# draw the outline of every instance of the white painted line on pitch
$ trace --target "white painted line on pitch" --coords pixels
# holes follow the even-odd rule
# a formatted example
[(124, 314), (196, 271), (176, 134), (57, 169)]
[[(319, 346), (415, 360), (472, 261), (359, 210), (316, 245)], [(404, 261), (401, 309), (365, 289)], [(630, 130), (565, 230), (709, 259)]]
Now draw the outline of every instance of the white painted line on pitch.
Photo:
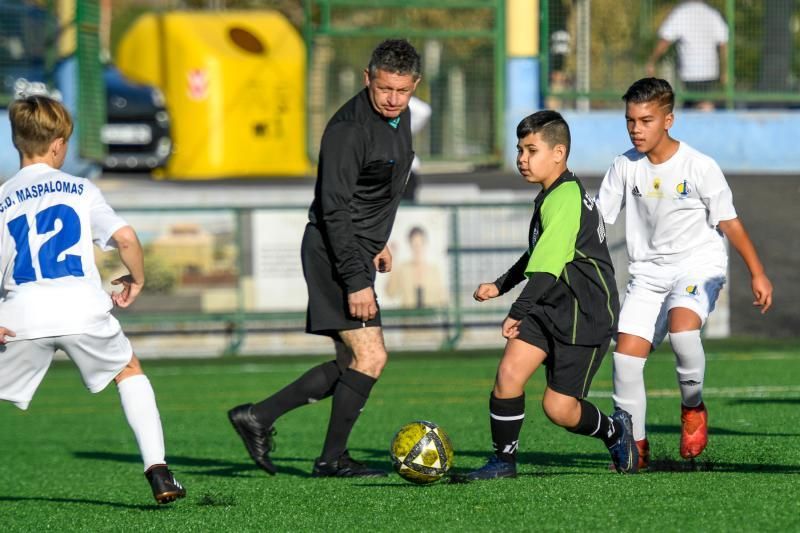
[(706, 359), (715, 360), (731, 360), (740, 361), (763, 360), (783, 360), (796, 359), (800, 358), (797, 352), (760, 352), (746, 353), (706, 353)]
[[(271, 363), (267, 362), (258, 363), (224, 364), (220, 365), (206, 364), (191, 365), (193, 364), (147, 366), (147, 360), (143, 363), (147, 374), (162, 376), (170, 376), (177, 375), (181, 376), (196, 375), (225, 375), (294, 372), (307, 370), (316, 364), (320, 364), (323, 360), (316, 362), (307, 359), (306, 361), (293, 363), (279, 362)], [(477, 360), (467, 360), (458, 362), (461, 367), (470, 366), (483, 366), (484, 362)], [(442, 371), (446, 370), (446, 365), (442, 365)]]
[[(800, 385), (791, 385), (787, 386), (758, 386), (736, 387), (707, 387), (703, 389), (703, 397), (762, 397), (791, 394), (793, 395), (800, 394)], [(676, 398), (680, 397), (680, 391), (677, 386), (673, 389), (657, 389), (647, 390), (647, 397)], [(606, 398), (613, 396), (611, 391), (598, 390), (589, 392), (589, 397)]]
[(145, 362), (145, 373), (157, 376), (176, 376), (199, 375), (221, 375), (271, 373), (296, 372), (302, 370), (306, 370), (311, 367), (314, 363), (306, 363), (302, 364), (298, 363), (288, 365), (284, 363), (250, 363), (238, 365), (211, 365), (193, 366), (189, 365), (171, 366), (155, 366), (147, 368)]

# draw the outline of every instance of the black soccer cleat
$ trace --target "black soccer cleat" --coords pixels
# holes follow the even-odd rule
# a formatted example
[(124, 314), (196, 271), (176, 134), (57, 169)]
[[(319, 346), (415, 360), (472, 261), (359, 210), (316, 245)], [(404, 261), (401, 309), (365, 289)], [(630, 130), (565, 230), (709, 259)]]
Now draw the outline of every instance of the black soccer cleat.
[(144, 474), (151, 486), (154, 497), (158, 504), (166, 504), (186, 496), (186, 489), (177, 481), (172, 473), (164, 463), (160, 465), (154, 465), (147, 469)]
[(319, 458), (315, 461), (312, 472), (312, 477), (387, 477), (387, 473), (384, 471), (367, 467), (366, 465), (351, 458), (348, 452), (347, 451), (336, 461), (326, 462)]
[(627, 411), (621, 410), (617, 410), (611, 417), (617, 430), (619, 431), (619, 436), (616, 442), (608, 447), (615, 468), (618, 473), (627, 474), (632, 474), (638, 472), (639, 462), (639, 452), (633, 436), (631, 417)]
[(257, 465), (270, 475), (275, 475), (277, 470), (269, 457), (269, 453), (275, 449), (273, 436), (277, 433), (273, 427), (267, 428), (256, 419), (251, 410), (253, 404), (243, 404), (228, 411), (228, 417), (231, 423), (241, 438), (250, 456)]
[(492, 455), (484, 466), (476, 470), (463, 475), (459, 476), (459, 481), (464, 482), (468, 482), (482, 480), (488, 480), (504, 478), (514, 478), (517, 476), (516, 465), (515, 463), (503, 461), (495, 455)]

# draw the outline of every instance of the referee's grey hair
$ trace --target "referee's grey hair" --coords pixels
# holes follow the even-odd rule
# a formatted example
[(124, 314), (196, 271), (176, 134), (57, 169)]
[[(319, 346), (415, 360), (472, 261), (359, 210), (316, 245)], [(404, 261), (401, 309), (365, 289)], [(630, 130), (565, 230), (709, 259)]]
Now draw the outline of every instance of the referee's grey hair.
[(566, 121), (558, 112), (551, 110), (541, 110), (526, 117), (518, 124), (516, 132), (518, 139), (522, 139), (530, 134), (541, 133), (541, 137), (551, 148), (559, 144), (563, 144), (566, 148), (566, 155), (569, 156), (571, 141), (571, 137), (569, 127)]
[(377, 74), (377, 70), (383, 70), (391, 73), (403, 75), (412, 75), (415, 80), (419, 78), (421, 73), (421, 64), (420, 57), (415, 48), (406, 39), (390, 39), (384, 41), (377, 46), (372, 53), (368, 67), (370, 78), (374, 78)]

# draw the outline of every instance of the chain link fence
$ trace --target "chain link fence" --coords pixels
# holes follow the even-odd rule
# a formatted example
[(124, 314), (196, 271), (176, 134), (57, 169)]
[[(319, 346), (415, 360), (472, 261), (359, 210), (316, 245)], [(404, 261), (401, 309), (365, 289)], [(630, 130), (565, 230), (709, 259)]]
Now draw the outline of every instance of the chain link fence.
[[(5, 107), (12, 101), (16, 92), (25, 85), (20, 80), (45, 84), (51, 91), (61, 84), (60, 93), (67, 107), (75, 106), (79, 155), (90, 160), (101, 161), (105, 153), (105, 147), (101, 141), (100, 131), (106, 120), (105, 92), (103, 74), (100, 22), (101, 9), (97, 1), (77, 0), (71, 3), (49, 0), (40, 2), (0, 2), (0, 106)], [(76, 71), (68, 64), (73, 58), (77, 65)]]
[(501, 152), (504, 73), (504, 2), (496, 0), (457, 0), (439, 3), (433, 8), (430, 2), (415, 0), (374, 2), (353, 0), (313, 0), (306, 3), (305, 31), (309, 57), (308, 107), (310, 116), (309, 141), (311, 155), (315, 158), (326, 122), (337, 109), (364, 85), (363, 71), (376, 44), (386, 38), (408, 38), (423, 57), (422, 81), (415, 95), (428, 103), (432, 109), (429, 125), (415, 140), (415, 151), (427, 162), (438, 160), (452, 161), (495, 162)]
[(774, 107), (800, 107), (800, 8), (800, 2), (789, 0), (758, 2), (743, 0), (716, 0), (683, 2), (672, 0), (543, 0), (541, 4), (542, 35), (543, 89), (548, 107), (581, 109), (619, 107), (621, 96), (632, 82), (648, 75), (663, 77), (674, 85), (679, 102), (692, 104), (707, 100), (719, 107), (737, 108)]
[(50, 63), (48, 55), (54, 44), (57, 27), (56, 20), (46, 6), (28, 5), (21, 2), (0, 2), (0, 105), (6, 106), (13, 97), (16, 81), (21, 78), (32, 81), (45, 81), (48, 63)]

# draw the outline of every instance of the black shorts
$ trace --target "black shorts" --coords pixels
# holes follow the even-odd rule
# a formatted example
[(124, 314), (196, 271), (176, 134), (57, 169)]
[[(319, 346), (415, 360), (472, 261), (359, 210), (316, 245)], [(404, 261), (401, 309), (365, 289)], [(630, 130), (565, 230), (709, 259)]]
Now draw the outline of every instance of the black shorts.
[(521, 322), (519, 326), (519, 339), (541, 349), (547, 353), (545, 361), (547, 386), (557, 392), (580, 399), (587, 396), (593, 378), (599, 367), (610, 344), (610, 337), (602, 345), (588, 346), (563, 343), (552, 335), (544, 326), (541, 321), (532, 316), (528, 315)]
[[(721, 90), (719, 80), (708, 80), (704, 81), (684, 82), (684, 91), (698, 93), (709, 92), (713, 92)], [(704, 97), (683, 98), (683, 108), (694, 108), (701, 102), (711, 100), (708, 98)], [(717, 105), (718, 105), (718, 102), (713, 102)]]
[[(335, 271), (333, 259), (322, 234), (316, 226), (307, 224), (302, 243), (301, 254), (303, 271), (308, 291), (308, 301), (306, 327), (308, 333), (323, 335), (338, 339), (340, 331), (381, 325), (380, 310), (375, 318), (367, 322), (363, 322), (350, 316), (347, 297), (348, 293), (343, 282)], [(375, 278), (375, 271), (373, 263), (368, 261), (373, 283)]]

